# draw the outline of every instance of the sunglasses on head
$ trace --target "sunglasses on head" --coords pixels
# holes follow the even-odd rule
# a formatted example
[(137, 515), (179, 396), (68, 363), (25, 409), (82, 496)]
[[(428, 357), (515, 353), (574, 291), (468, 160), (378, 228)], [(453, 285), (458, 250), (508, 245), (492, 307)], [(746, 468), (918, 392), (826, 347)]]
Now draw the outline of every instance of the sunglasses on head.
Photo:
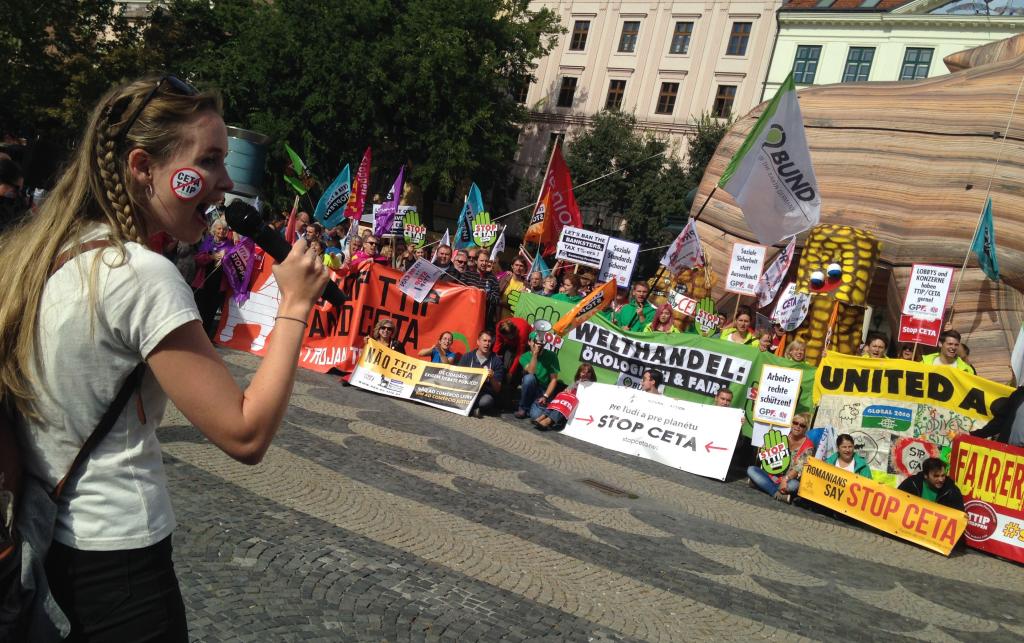
[[(116, 137), (117, 144), (122, 145), (128, 133), (145, 108), (161, 88), (166, 86), (169, 93), (181, 96), (196, 96), (199, 92), (190, 84), (172, 75), (165, 75), (158, 80), (154, 86), (145, 96), (119, 131)], [(131, 101), (122, 100), (109, 107), (107, 111), (106, 119), (108, 123), (118, 121)]]

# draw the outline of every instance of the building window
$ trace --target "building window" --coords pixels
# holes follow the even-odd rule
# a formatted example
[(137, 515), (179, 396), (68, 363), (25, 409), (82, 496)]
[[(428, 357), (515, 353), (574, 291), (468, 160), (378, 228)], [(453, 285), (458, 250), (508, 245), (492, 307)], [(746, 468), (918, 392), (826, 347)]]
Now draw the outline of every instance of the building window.
[(527, 78), (518, 83), (513, 92), (513, 97), (516, 103), (521, 104), (525, 104), (527, 101), (528, 94), (531, 83), (530, 79)]
[(868, 79), (875, 49), (866, 47), (850, 47), (842, 82), (860, 82), (867, 81)]
[(662, 82), (661, 87), (655, 112), (661, 114), (669, 115), (673, 113), (674, 107), (678, 93), (679, 87), (679, 83)]
[(669, 53), (672, 54), (687, 54), (692, 34), (693, 26), (693, 22), (676, 22)]
[(819, 8), (827, 8), (833, 5), (835, 0), (817, 0), (816, 7)]
[(623, 100), (626, 84), (626, 80), (610, 80), (605, 108), (608, 110), (618, 110), (621, 106)]
[(584, 20), (575, 20), (569, 47), (570, 51), (583, 51), (586, 45), (587, 39), (589, 33), (590, 21)]
[(557, 104), (558, 107), (567, 108), (571, 108), (573, 105), (574, 96), (578, 79), (575, 77), (569, 77), (567, 76), (562, 78)]
[(795, 84), (813, 84), (821, 51), (821, 46), (811, 45), (799, 45), (797, 49), (796, 55), (793, 67), (793, 76)]
[(729, 118), (731, 114), (731, 110), (735, 99), (736, 91), (737, 87), (732, 85), (719, 85), (713, 107), (713, 115), (719, 118)]
[(752, 22), (734, 22), (732, 27), (726, 53), (728, 55), (742, 56), (745, 55), (750, 35)]
[(881, 0), (863, 0), (860, 5), (861, 8), (873, 8), (877, 7)]
[(928, 48), (906, 48), (905, 55), (900, 76), (900, 80), (913, 80), (927, 78), (934, 49)]
[(623, 25), (622, 31), (618, 48), (618, 52), (633, 53), (636, 47), (640, 25), (640, 21), (625, 21)]

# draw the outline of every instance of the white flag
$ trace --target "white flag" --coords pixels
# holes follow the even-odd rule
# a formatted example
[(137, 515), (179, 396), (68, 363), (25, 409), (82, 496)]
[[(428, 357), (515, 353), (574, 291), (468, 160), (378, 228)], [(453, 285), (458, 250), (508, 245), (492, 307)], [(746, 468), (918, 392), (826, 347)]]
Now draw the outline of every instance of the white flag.
[(1024, 325), (1023, 323), (1015, 341), (1011, 356), (1011, 366), (1017, 381), (1018, 386), (1024, 385)]
[(436, 257), (437, 249), (442, 245), (451, 246), (449, 230), (447, 228), (443, 236), (435, 247), (431, 259), (432, 262)]
[(695, 220), (690, 220), (667, 250), (660, 263), (673, 273), (677, 273), (686, 268), (703, 266), (704, 260)]
[(760, 308), (767, 305), (774, 299), (789, 268), (795, 249), (795, 235), (790, 240), (786, 247), (773, 261), (765, 271), (761, 277), (755, 290), (755, 294), (758, 298)]
[(805, 136), (802, 118), (791, 72), (759, 119), (723, 174), (718, 185), (731, 194), (742, 210), (747, 224), (762, 244), (773, 244), (812, 227), (819, 222), (821, 201)]
[(504, 251), (505, 247), (504, 227), (498, 238), (494, 244), (491, 251), (490, 258), (491, 261), (496, 261), (498, 256), (500, 252)]

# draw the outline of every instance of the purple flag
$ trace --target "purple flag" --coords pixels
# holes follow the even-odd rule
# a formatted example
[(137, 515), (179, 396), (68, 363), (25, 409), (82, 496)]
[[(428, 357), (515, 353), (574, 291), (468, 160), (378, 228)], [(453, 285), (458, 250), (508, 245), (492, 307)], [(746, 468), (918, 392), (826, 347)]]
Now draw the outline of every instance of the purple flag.
[(387, 197), (377, 210), (374, 227), (374, 233), (377, 237), (390, 234), (394, 219), (397, 213), (403, 187), (404, 175), (404, 165), (403, 165)]
[(255, 244), (251, 239), (241, 236), (239, 242), (226, 252), (222, 260), (222, 265), (229, 284), (234, 294), (236, 303), (243, 304), (249, 297), (249, 286), (253, 270), (255, 254)]

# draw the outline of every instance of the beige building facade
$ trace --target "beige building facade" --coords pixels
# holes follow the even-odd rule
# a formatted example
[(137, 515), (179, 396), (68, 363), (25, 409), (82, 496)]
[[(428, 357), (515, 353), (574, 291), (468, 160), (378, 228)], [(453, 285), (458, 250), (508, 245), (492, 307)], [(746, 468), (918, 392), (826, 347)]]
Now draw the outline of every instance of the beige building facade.
[(634, 114), (642, 128), (670, 138), (678, 158), (685, 156), (685, 138), (693, 129), (694, 120), (707, 111), (719, 116), (746, 113), (759, 102), (776, 33), (775, 13), (781, 4), (780, 0), (620, 1), (537, 0), (532, 7), (546, 7), (557, 12), (566, 31), (551, 54), (539, 62), (534, 81), (521, 98), (530, 111), (530, 120), (523, 132), (517, 163), (522, 175), (531, 178), (543, 171), (553, 140), (571, 136), (604, 108), (613, 108)]

